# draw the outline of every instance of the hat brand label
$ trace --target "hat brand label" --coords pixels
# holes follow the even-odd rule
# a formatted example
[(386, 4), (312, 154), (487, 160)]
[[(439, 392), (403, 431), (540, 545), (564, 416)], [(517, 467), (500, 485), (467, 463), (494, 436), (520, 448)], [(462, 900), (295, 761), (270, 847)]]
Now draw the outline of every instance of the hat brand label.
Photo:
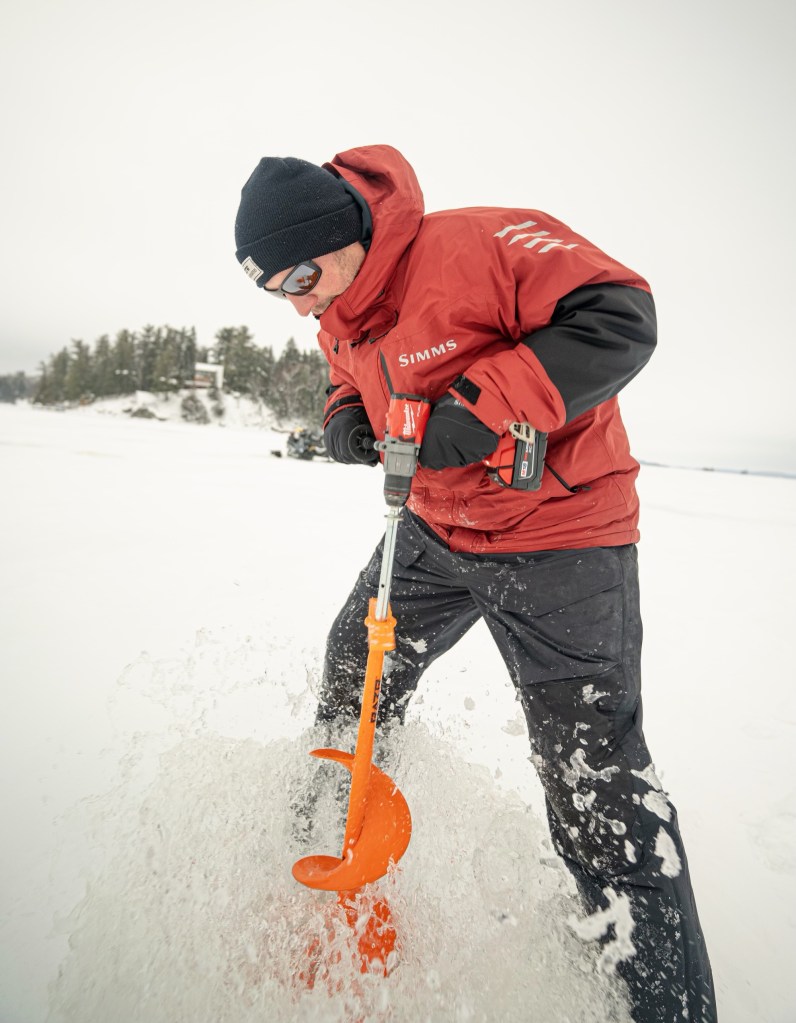
[(241, 265), (247, 276), (252, 280), (256, 282), (262, 276), (264, 271), (257, 265), (251, 257), (247, 257)]

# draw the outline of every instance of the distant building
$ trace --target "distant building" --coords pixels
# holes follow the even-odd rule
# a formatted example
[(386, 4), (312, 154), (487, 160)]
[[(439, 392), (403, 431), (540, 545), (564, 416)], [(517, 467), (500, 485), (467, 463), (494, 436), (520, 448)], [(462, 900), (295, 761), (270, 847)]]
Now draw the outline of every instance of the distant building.
[(209, 388), (214, 386), (220, 391), (223, 385), (224, 368), (222, 364), (197, 362), (195, 365), (193, 384), (194, 388)]

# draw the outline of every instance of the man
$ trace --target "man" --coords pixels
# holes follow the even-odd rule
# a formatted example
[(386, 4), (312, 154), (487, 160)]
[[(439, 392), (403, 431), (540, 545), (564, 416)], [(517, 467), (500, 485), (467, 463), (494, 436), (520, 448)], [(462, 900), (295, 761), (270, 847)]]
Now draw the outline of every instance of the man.
[[(639, 465), (631, 456), (615, 395), (648, 361), (656, 341), (655, 311), (647, 282), (558, 221), (534, 210), (475, 208), (426, 215), (415, 173), (399, 152), (385, 145), (347, 151), (322, 168), (295, 158), (263, 158), (244, 187), (236, 223), (237, 258), (254, 283), (320, 322), (319, 342), (331, 368), (323, 434), (329, 455), (342, 462), (377, 463), (373, 439), (382, 439), (390, 393), (420, 394), (434, 402), (397, 545), (390, 604), (401, 626), (382, 688), (382, 717), (400, 722), (423, 671), (483, 617), (523, 701), (534, 761), (545, 789), (552, 838), (592, 912), (626, 897), (632, 912), (634, 954), (620, 964), (637, 1021), (708, 1023), (716, 1018), (710, 966), (701, 933), (675, 812), (655, 776), (641, 728), (640, 669), (641, 628), (637, 579), (638, 501), (634, 484)], [(380, 547), (361, 575), (329, 634), (318, 721), (356, 718), (367, 652), (363, 622), (379, 579)], [(548, 436), (544, 472), (537, 492), (500, 487), (483, 464), (513, 422), (527, 422)]]

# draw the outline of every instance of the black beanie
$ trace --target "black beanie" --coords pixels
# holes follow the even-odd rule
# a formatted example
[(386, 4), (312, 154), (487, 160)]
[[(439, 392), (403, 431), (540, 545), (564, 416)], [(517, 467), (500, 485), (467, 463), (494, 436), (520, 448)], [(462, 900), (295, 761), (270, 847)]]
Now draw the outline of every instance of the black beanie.
[(260, 287), (281, 270), (289, 269), (300, 262), (338, 250), (362, 239), (362, 218), (358, 204), (341, 180), (329, 171), (301, 159), (266, 157), (261, 160), (242, 189), (241, 200), (235, 224), (236, 256), (248, 276)]

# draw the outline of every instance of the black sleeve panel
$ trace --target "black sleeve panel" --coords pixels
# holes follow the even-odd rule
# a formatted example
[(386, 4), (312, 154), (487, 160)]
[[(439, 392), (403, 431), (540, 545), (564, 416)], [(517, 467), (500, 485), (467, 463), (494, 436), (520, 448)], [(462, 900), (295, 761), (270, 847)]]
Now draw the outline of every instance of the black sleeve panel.
[(349, 406), (364, 407), (362, 399), (358, 394), (348, 394), (338, 398), (337, 400), (332, 400), (334, 393), (339, 389), (340, 385), (331, 385), (326, 388), (327, 399), (324, 413), (323, 428), (325, 429), (332, 417), (343, 408)]
[(612, 284), (579, 287), (559, 301), (549, 325), (523, 339), (539, 360), (564, 401), (568, 422), (604, 401), (615, 396), (646, 364), (655, 348), (657, 335), (654, 301), (649, 293), (636, 287)]

